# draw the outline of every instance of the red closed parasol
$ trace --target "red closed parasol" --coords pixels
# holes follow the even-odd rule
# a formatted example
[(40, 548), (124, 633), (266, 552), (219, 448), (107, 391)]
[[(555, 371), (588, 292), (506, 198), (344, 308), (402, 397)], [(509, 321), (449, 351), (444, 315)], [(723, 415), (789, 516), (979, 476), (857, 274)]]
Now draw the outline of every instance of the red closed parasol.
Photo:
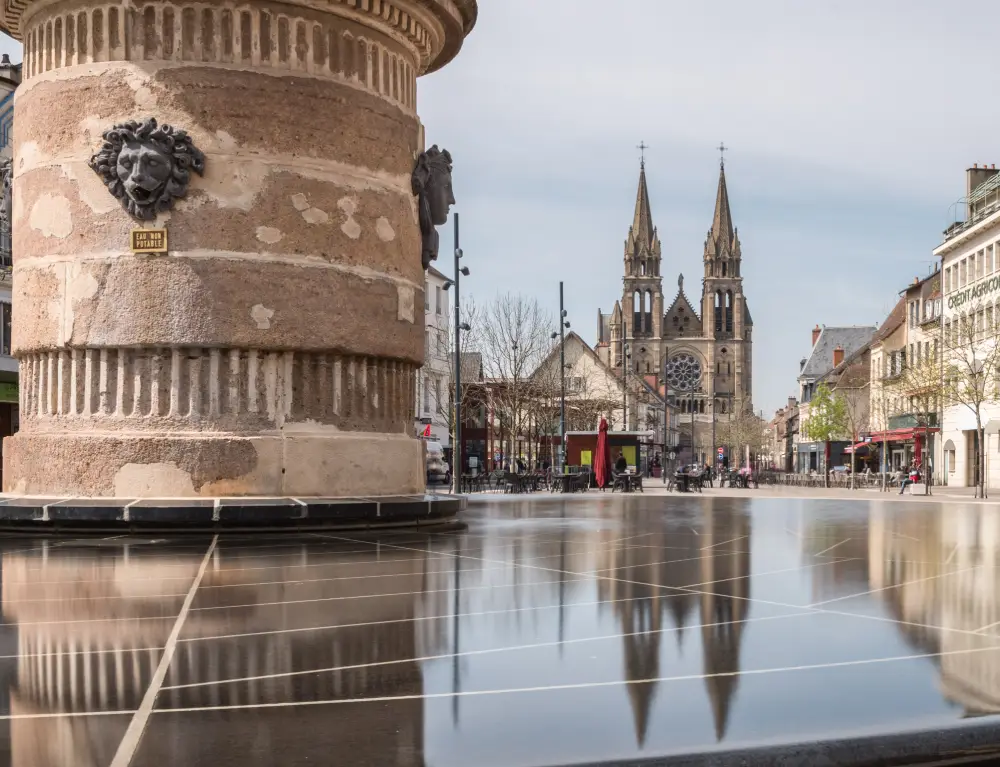
[(606, 419), (602, 416), (599, 426), (599, 431), (593, 465), (596, 480), (598, 487), (604, 488), (608, 479), (609, 454), (607, 438), (608, 424)]

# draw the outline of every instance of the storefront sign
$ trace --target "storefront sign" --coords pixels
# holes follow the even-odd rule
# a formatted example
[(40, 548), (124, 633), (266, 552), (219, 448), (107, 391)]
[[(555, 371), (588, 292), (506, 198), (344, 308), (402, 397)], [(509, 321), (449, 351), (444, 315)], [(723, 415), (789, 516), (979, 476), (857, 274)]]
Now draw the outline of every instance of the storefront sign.
[(947, 305), (949, 309), (958, 308), (970, 301), (1000, 291), (1000, 276), (994, 276), (952, 294), (948, 299)]

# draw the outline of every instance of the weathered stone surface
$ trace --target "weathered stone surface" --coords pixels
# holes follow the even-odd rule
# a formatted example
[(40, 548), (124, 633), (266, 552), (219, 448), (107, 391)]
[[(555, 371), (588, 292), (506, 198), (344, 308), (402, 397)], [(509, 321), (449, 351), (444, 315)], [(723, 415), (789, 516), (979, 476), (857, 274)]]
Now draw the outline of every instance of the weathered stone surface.
[[(228, 258), (267, 256), (269, 260), (312, 261), (317, 265), (334, 264), (408, 280), (417, 287), (423, 284), (420, 262), (411, 255), (420, 248), (420, 233), (416, 223), (413, 197), (407, 189), (363, 188), (342, 178), (326, 179), (255, 160), (244, 162), (226, 162), (210, 169), (206, 179), (195, 179), (186, 198), (177, 202), (174, 211), (160, 218), (169, 231), (169, 246), (171, 255), (218, 253)], [(129, 231), (139, 225), (118, 205), (84, 164), (31, 169), (19, 177), (14, 250), (20, 264), (34, 258), (65, 256), (90, 259), (128, 254)], [(258, 180), (251, 186), (247, 179), (253, 175)]]
[[(371, 435), (331, 436), (292, 435), (244, 437), (219, 436), (179, 437), (157, 434), (134, 437), (55, 435), (19, 433), (4, 440), (5, 478), (10, 471), (13, 480), (5, 479), (5, 492), (34, 495), (47, 494), (53, 486), (52, 467), (60, 467), (59, 494), (72, 496), (151, 497), (232, 496), (362, 496), (372, 494), (410, 494), (424, 491), (422, 444), (408, 436)], [(46, 455), (46, 461), (37, 461), (37, 455)]]
[(14, 330), (15, 354), (69, 346), (76, 347), (160, 346), (244, 347), (266, 349), (338, 350), (351, 353), (423, 362), (423, 325), (399, 319), (401, 285), (376, 275), (363, 275), (327, 267), (233, 258), (197, 258), (139, 255), (84, 262), (61, 262), (15, 267), (14, 300), (30, 307), (32, 321), (26, 323), (20, 314)]

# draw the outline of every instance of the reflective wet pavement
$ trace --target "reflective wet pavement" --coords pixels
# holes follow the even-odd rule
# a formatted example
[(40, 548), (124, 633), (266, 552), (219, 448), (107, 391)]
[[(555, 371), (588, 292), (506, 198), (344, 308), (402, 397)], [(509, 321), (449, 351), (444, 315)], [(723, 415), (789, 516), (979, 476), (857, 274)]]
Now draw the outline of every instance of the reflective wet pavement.
[(0, 540), (3, 621), (0, 630), (0, 766), (323, 765), (327, 764), (462, 767), (557, 765), (728, 751), (764, 746), (915, 731), (951, 731), (1000, 710), (1000, 507), (967, 504), (719, 498), (595, 497), (493, 498), (471, 502), (464, 529), (197, 538)]

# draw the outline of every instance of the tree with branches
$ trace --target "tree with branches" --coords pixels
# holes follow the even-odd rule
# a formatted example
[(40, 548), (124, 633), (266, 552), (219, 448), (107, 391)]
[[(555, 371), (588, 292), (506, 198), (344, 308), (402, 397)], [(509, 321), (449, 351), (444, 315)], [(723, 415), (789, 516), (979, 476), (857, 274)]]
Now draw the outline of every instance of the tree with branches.
[(880, 460), (881, 490), (885, 492), (888, 488), (887, 476), (888, 470), (888, 434), (890, 419), (899, 413), (897, 385), (895, 381), (886, 377), (881, 377), (871, 383), (871, 391), (869, 407), (869, 418), (872, 430), (881, 432), (882, 438), (880, 442)]
[(830, 442), (836, 437), (844, 433), (846, 420), (844, 401), (836, 397), (826, 382), (819, 384), (809, 406), (808, 419), (802, 428), (808, 439), (823, 442), (824, 446), (824, 485), (829, 487), (829, 470)]
[(1000, 386), (1000, 344), (997, 339), (1000, 332), (1000, 310), (994, 310), (993, 304), (975, 298), (972, 302), (962, 306), (958, 314), (945, 321), (943, 335), (943, 373), (942, 396), (945, 404), (964, 406), (974, 415), (976, 427), (977, 443), (974, 459), (974, 481), (977, 497), (986, 498), (984, 434), (984, 405), (995, 400)]
[(930, 430), (933, 426), (935, 417), (941, 405), (943, 382), (943, 372), (936, 342), (933, 353), (907, 362), (899, 378), (894, 381), (890, 388), (897, 400), (905, 404), (905, 409), (914, 416), (914, 427), (923, 431), (923, 446), (924, 456), (916, 456), (925, 477), (925, 495), (929, 495), (932, 476), (931, 468), (924, 459), (929, 454)]
[(553, 317), (542, 308), (538, 301), (518, 294), (507, 293), (498, 296), (481, 308), (478, 317), (479, 330), (477, 334), (478, 349), (481, 354), (490, 408), (507, 438), (506, 454), (516, 460), (521, 438), (529, 438), (529, 426), (533, 418), (537, 416), (538, 388), (532, 376), (551, 349), (550, 333), (555, 324)]
[[(463, 423), (467, 420), (471, 411), (482, 404), (482, 391), (478, 361), (479, 335), (482, 329), (479, 319), (480, 309), (473, 300), (469, 299), (462, 302), (460, 313), (462, 322), (468, 324), (469, 329), (461, 332), (462, 373), (459, 403), (461, 407)], [(447, 425), (450, 434), (455, 435), (455, 392), (456, 386), (455, 353), (455, 330), (453, 322), (449, 322), (447, 332), (447, 357), (449, 362), (444, 380), (447, 386), (447, 392), (442, 392), (441, 397), (437, 404), (438, 409)], [(454, 453), (456, 460), (459, 453)]]
[[(871, 413), (870, 371), (867, 364), (848, 363), (846, 368), (841, 372), (833, 391), (834, 398), (838, 401), (843, 414), (842, 426), (850, 437), (852, 446), (858, 443), (861, 434), (870, 429)], [(850, 487), (855, 488), (855, 467), (852, 455), (852, 465), (850, 475)]]
[(730, 446), (731, 455), (741, 456), (737, 461), (741, 462), (745, 451), (748, 447), (750, 452), (756, 454), (763, 452), (765, 448), (765, 436), (766, 423), (753, 411), (751, 401), (740, 398), (735, 403), (732, 411), (725, 420), (718, 420), (717, 425), (717, 440), (721, 444)]

